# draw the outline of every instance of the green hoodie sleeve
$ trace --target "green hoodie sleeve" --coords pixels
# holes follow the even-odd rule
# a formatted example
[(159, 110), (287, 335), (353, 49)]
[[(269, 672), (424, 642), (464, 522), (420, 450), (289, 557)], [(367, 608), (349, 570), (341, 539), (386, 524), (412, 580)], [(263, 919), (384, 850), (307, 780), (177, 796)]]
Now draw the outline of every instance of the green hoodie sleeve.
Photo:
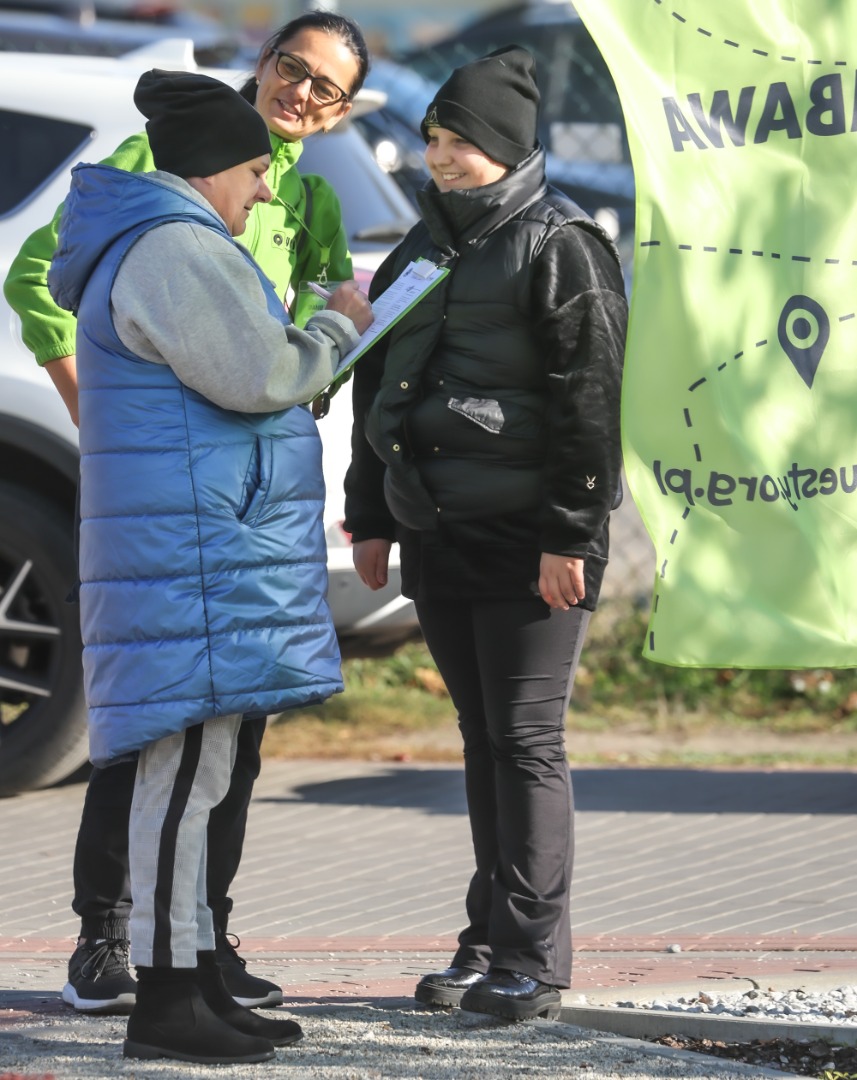
[[(41, 365), (62, 357), (74, 354), (76, 350), (76, 319), (70, 313), (59, 308), (54, 304), (47, 287), (47, 273), (56, 248), (59, 224), (64, 204), (61, 204), (50, 223), (37, 230), (26, 240), (11, 266), (4, 284), (4, 293), (9, 304), (21, 319), (23, 342), (34, 354), (36, 361)], [(135, 173), (153, 171), (154, 163), (146, 134), (142, 132), (128, 138), (102, 163)]]

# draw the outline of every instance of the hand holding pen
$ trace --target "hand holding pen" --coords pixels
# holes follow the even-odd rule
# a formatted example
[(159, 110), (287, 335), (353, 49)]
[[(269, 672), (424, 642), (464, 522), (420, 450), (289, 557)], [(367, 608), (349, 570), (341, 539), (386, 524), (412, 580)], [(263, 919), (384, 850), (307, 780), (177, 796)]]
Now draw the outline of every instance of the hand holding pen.
[(358, 333), (362, 335), (370, 326), (374, 318), (371, 305), (366, 296), (360, 292), (359, 287), (356, 281), (345, 281), (334, 292), (330, 292), (314, 282), (307, 282), (310, 289), (326, 300), (326, 309), (340, 313), (351, 319), (357, 329)]

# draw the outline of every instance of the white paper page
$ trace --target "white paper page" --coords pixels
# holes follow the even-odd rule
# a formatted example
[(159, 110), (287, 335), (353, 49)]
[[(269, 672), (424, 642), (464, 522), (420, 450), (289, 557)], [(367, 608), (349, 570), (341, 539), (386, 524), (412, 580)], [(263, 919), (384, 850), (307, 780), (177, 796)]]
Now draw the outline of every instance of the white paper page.
[(425, 295), (436, 282), (447, 274), (448, 270), (440, 268), (428, 260), (418, 260), (409, 264), (402, 273), (372, 304), (374, 316), (373, 322), (354, 347), (342, 360), (337, 372), (337, 376), (354, 362), (413, 305)]

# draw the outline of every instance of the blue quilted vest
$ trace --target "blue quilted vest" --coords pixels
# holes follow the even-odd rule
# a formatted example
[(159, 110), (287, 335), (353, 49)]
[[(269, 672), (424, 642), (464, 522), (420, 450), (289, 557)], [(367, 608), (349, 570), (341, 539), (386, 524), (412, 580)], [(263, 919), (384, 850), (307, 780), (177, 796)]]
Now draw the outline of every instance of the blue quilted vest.
[[(263, 715), (322, 700), (342, 689), (338, 645), (326, 601), (327, 573), (322, 518), (324, 499), (320, 438), (308, 409), (296, 407), (269, 414), (246, 414), (224, 410), (181, 383), (168, 366), (148, 362), (126, 350), (113, 329), (109, 301), (114, 279), (125, 253), (149, 229), (168, 220), (194, 221), (229, 236), (219, 218), (152, 178), (127, 175), (129, 183), (147, 181), (150, 190), (137, 191), (113, 208), (77, 197), (73, 227), (106, 231), (115, 237), (80, 287), (77, 348), (80, 397), (81, 489), (80, 602), (92, 762), (101, 765), (209, 718), (228, 714)], [(269, 311), (287, 323), (282, 303), (249, 255), (267, 294)], [(69, 278), (62, 237), (58, 264), (52, 271), (51, 290)], [(78, 184), (97, 188), (98, 166)], [(130, 201), (135, 220), (121, 220)]]

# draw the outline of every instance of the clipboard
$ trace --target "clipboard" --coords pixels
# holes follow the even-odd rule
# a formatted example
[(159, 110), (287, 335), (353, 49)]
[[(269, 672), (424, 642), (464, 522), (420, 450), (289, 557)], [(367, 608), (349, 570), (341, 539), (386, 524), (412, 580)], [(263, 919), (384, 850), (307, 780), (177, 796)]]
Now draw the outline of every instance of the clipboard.
[(393, 283), (372, 302), (374, 321), (352, 349), (341, 360), (335, 374), (335, 380), (353, 366), (365, 353), (450, 272), (448, 268), (440, 268), (427, 259), (419, 259), (410, 263)]

